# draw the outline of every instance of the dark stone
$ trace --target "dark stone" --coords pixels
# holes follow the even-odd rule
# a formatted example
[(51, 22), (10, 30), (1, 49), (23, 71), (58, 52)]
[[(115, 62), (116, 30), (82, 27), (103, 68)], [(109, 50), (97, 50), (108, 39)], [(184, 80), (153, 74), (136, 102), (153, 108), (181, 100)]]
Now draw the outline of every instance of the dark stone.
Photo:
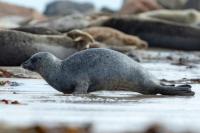
[(50, 16), (60, 16), (73, 14), (78, 12), (81, 13), (87, 13), (93, 11), (94, 11), (95, 8), (93, 4), (89, 3), (79, 3), (71, 1), (56, 1), (49, 3), (46, 7), (46, 8), (44, 12), (45, 15)]
[(101, 12), (106, 13), (116, 13), (116, 11), (112, 9), (111, 9), (108, 7), (102, 7)]

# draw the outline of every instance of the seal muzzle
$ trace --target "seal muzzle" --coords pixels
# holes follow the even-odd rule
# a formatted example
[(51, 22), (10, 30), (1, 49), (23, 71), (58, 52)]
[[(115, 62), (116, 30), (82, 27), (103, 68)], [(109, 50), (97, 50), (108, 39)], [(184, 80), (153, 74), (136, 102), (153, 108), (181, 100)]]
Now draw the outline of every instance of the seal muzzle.
[(21, 66), (25, 69), (32, 71), (36, 70), (35, 69), (35, 65), (31, 63), (32, 62), (28, 60), (24, 62), (24, 64), (23, 62)]

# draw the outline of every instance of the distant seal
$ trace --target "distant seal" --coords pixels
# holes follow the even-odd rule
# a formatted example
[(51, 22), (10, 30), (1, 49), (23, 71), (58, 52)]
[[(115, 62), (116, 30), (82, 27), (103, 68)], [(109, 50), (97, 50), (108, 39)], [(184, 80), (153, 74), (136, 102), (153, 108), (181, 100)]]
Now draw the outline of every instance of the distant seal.
[(23, 68), (33, 71), (37, 72), (53, 87), (57, 90), (64, 93), (83, 94), (96, 91), (105, 90), (124, 90), (138, 92), (144, 94), (153, 94), (174, 95), (178, 95), (191, 96), (195, 93), (191, 91), (190, 86), (186, 85), (176, 87), (172, 86), (165, 86), (161, 85), (159, 81), (152, 75), (145, 70), (142, 66), (127, 56), (116, 51), (111, 50), (107, 49), (98, 48), (92, 48), (94, 49), (89, 49), (78, 52), (69, 57), (64, 60), (61, 60), (49, 53), (44, 52), (38, 53), (32, 56), (32, 57), (22, 64)]
[(27, 26), (33, 27), (37, 27), (50, 28), (52, 30), (58, 31), (64, 33), (68, 32), (75, 29), (82, 29), (93, 25), (97, 25), (103, 21), (104, 21), (110, 18), (111, 15), (109, 14), (96, 13), (89, 15), (85, 15), (78, 13), (77, 14), (69, 15), (62, 17), (49, 18), (48, 20), (42, 21), (35, 23), (31, 24), (31, 23)]
[(51, 18), (45, 21), (43, 21), (33, 24), (28, 25), (34, 27), (38, 27), (51, 28), (49, 29), (55, 30), (61, 32), (68, 32), (74, 29), (81, 29), (86, 27), (90, 25), (91, 21), (92, 20), (88, 19), (89, 18), (83, 15), (78, 13), (78, 14), (69, 15), (62, 17)]
[(3, 66), (17, 66), (29, 58), (34, 54), (38, 52), (50, 52), (54, 54), (60, 58), (63, 59), (76, 52), (80, 50), (84, 49), (88, 47), (87, 44), (77, 44), (69, 37), (65, 34), (59, 35), (36, 35), (28, 33), (18, 31), (6, 30), (1, 30), (0, 33), (0, 65)]
[(11, 30), (20, 31), (34, 34), (47, 35), (58, 35), (63, 34), (55, 30), (45, 27), (39, 27), (27, 26), (23, 26), (25, 27), (20, 27), (8, 29)]
[(107, 48), (112, 49), (118, 51), (125, 52), (133, 50), (139, 48), (147, 48), (148, 44), (144, 41), (135, 36), (126, 35), (122, 33), (121, 32), (111, 28), (97, 27), (93, 27), (82, 30), (73, 30), (67, 33), (67, 35), (77, 42), (75, 43), (88, 43), (90, 44), (90, 48)]
[(144, 18), (151, 18), (173, 22), (181, 24), (190, 25), (190, 26), (199, 27), (200, 25), (200, 12), (196, 10), (192, 9), (178, 10), (171, 10), (161, 9), (163, 10), (159, 10), (147, 12), (139, 14), (138, 16)]
[(101, 23), (100, 25), (114, 28), (123, 32), (131, 35), (135, 35), (148, 42), (149, 46), (151, 47), (155, 47), (168, 48), (180, 50), (200, 50), (200, 29), (189, 26), (179, 24), (170, 22), (163, 21), (159, 20), (147, 19), (131, 16), (121, 16), (119, 17), (113, 17)]
[(132, 46), (138, 48), (147, 48), (148, 45), (146, 41), (143, 40), (136, 36), (126, 34), (122, 32), (112, 28), (106, 27), (89, 27), (81, 30), (88, 33), (97, 41), (111, 46), (119, 47)]
[(88, 44), (88, 48), (106, 48), (110, 49), (123, 53), (127, 55), (136, 61), (140, 62), (140, 58), (134, 54), (134, 50), (137, 48), (145, 48), (147, 47), (147, 43), (144, 41), (139, 39), (138, 37), (127, 35), (124, 34), (119, 31), (115, 30), (111, 28), (101, 27), (93, 27), (89, 28), (86, 28), (84, 31), (80, 30), (73, 30), (67, 33), (68, 36), (74, 40), (77, 45), (80, 44), (80, 45), (84, 44)]

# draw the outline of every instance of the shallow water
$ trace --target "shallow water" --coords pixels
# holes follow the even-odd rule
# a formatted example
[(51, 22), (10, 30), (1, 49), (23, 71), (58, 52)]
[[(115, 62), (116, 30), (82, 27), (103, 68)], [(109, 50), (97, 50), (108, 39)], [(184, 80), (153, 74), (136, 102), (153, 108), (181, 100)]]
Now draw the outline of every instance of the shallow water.
[[(194, 97), (173, 97), (156, 95), (158, 96), (145, 96), (137, 93), (129, 92), (105, 92), (107, 91), (92, 93), (93, 94), (75, 96), (71, 95), (63, 95), (52, 88), (42, 79), (17, 79), (13, 78), (9, 79), (1, 78), (0, 80), (8, 80), (17, 82), (22, 84), (20, 86), (12, 87), (8, 86), (0, 87), (0, 100), (3, 99), (16, 100), (23, 104), (19, 105), (8, 105), (0, 104), (0, 121), (3, 122), (14, 125), (27, 125), (36, 123), (47, 124), (77, 124), (92, 123), (96, 132), (117, 131), (115, 132), (135, 130), (133, 131), (142, 130), (153, 123), (162, 123), (172, 130), (182, 130), (189, 129), (193, 131), (200, 131), (200, 93), (199, 84), (192, 84), (192, 87), (196, 94)], [(175, 80), (184, 78), (193, 79), (200, 78), (199, 64), (193, 63), (196, 67), (188, 68), (184, 65), (182, 66), (172, 65), (170, 61), (166, 60), (147, 60), (141, 64), (158, 78), (161, 79)], [(155, 52), (153, 53), (157, 56)]]

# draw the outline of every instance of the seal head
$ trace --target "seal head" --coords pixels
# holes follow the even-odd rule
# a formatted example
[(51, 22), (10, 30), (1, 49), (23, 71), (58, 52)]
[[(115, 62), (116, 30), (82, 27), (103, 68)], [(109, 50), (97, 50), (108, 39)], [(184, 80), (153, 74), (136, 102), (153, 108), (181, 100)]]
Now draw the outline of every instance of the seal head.
[(28, 70), (36, 72), (39, 72), (40, 68), (41, 70), (42, 64), (43, 64), (53, 58), (53, 57), (54, 56), (49, 53), (45, 52), (41, 52), (36, 54), (35, 54), (29, 59), (22, 64), (22, 67)]

